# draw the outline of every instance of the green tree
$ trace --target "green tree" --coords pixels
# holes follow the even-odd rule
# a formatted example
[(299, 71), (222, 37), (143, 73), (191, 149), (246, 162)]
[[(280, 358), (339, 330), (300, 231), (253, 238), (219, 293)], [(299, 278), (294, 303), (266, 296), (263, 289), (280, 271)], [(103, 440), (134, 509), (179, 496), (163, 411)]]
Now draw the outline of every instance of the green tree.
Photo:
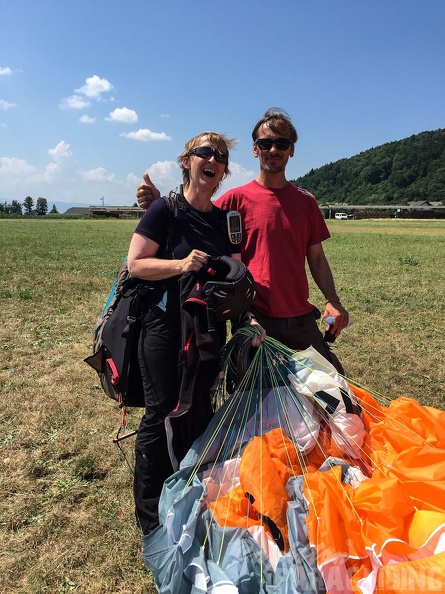
[(296, 185), (307, 189), (315, 195), (319, 203), (382, 204), (405, 203), (409, 200), (443, 200), (445, 188), (445, 128), (439, 130), (424, 132), (399, 141), (390, 142), (363, 152), (350, 158), (327, 164), (317, 169), (311, 169), (308, 174), (292, 181)]
[(58, 211), (55, 204), (54, 203), (50, 212), (50, 214), (58, 214)]
[(24, 206), (25, 212), (26, 215), (30, 215), (33, 209), (34, 203), (34, 202), (32, 198), (33, 197), (27, 196), (24, 201), (23, 206)]
[(18, 214), (22, 215), (22, 207), (21, 203), (16, 200), (13, 200), (11, 204), (9, 212), (12, 214)]
[(38, 216), (43, 216), (47, 214), (48, 212), (48, 206), (47, 201), (44, 197), (39, 197), (37, 200), (36, 208)]

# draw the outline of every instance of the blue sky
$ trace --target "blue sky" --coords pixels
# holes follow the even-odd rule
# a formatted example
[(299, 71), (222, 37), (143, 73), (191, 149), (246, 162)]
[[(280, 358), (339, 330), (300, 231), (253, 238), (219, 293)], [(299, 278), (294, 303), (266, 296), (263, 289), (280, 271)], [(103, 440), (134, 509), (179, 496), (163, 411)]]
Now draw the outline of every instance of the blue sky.
[(176, 159), (188, 139), (204, 130), (217, 130), (240, 140), (231, 157), (232, 177), (225, 182), (223, 190), (253, 180), (258, 168), (251, 149), (251, 129), (269, 106), (280, 106), (291, 115), (299, 134), (295, 156), (288, 164), (288, 179), (294, 179), (314, 168), (412, 134), (445, 127), (445, 0), (244, 0), (205, 2), (180, 0), (0, 0), (0, 202), (45, 197), (51, 209), (52, 203), (121, 205), (134, 203), (136, 187), (145, 169), (164, 193), (181, 182)]

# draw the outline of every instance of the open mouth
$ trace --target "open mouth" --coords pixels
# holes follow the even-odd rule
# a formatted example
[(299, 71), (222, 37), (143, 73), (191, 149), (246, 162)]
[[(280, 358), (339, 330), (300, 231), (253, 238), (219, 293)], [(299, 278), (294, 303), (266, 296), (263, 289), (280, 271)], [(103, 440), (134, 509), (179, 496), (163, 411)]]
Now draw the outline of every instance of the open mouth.
[(212, 169), (208, 168), (204, 168), (203, 173), (208, 177), (213, 178), (215, 176), (215, 172)]

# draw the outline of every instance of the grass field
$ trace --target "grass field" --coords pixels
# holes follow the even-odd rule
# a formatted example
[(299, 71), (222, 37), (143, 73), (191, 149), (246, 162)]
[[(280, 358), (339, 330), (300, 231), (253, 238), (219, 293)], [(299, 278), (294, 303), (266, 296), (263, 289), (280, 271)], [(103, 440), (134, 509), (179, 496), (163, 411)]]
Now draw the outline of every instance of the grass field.
[[(132, 476), (127, 462), (111, 440), (120, 422), (118, 407), (101, 392), (94, 372), (82, 362), (91, 350), (92, 329), (110, 289), (117, 268), (127, 249), (136, 221), (56, 220), (0, 220), (1, 271), (0, 276), (1, 337), (0, 374), (1, 403), (0, 562), (0, 592), (31, 594), (93, 593), (138, 594), (155, 592), (151, 577), (141, 559), (139, 537), (133, 517)], [(350, 377), (387, 400), (404, 394), (425, 404), (445, 408), (443, 385), (445, 380), (443, 348), (445, 299), (444, 288), (445, 221), (329, 221), (333, 238), (324, 244), (340, 294), (353, 319), (353, 327), (343, 333), (334, 346)], [(141, 410), (130, 411), (129, 426), (137, 427)], [(322, 296), (312, 286), (312, 302), (322, 309)], [(132, 443), (124, 444), (130, 464)]]

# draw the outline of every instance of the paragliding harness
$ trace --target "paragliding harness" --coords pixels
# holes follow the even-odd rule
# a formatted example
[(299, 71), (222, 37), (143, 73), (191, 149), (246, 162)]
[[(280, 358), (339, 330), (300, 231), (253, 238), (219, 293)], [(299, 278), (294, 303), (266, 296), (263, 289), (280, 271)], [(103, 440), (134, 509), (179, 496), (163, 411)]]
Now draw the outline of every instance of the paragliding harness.
[[(108, 298), (97, 320), (93, 335), (93, 354), (83, 360), (98, 373), (101, 386), (106, 395), (118, 402), (122, 413), (121, 426), (114, 440), (115, 442), (135, 434), (137, 432), (125, 433), (126, 422), (125, 411), (126, 407), (145, 407), (140, 371), (137, 354), (138, 344), (141, 328), (141, 315), (150, 304), (158, 303), (166, 289), (164, 281), (147, 281), (131, 277), (127, 267), (127, 259), (123, 260)], [(175, 228), (175, 220), (185, 218), (187, 203), (183, 195), (181, 185), (179, 193), (172, 191), (163, 198), (168, 207), (170, 218), (165, 245), (160, 248), (160, 257), (171, 258), (171, 245)], [(232, 295), (231, 284), (240, 280), (240, 274), (232, 270), (232, 278), (226, 281), (226, 291), (217, 291), (215, 284), (210, 281), (205, 293), (209, 296), (208, 306), (209, 331), (213, 331), (213, 321), (216, 307), (220, 313), (226, 307), (225, 300)], [(222, 212), (222, 220), (226, 222), (226, 213)], [(216, 297), (211, 297), (216, 291)]]
[[(115, 440), (121, 439), (118, 434), (126, 428), (125, 407), (144, 407), (142, 383), (137, 356), (137, 348), (141, 325), (140, 316), (146, 306), (162, 296), (165, 289), (163, 281), (147, 281), (131, 277), (127, 265), (126, 257), (120, 266), (108, 298), (97, 319), (93, 334), (93, 354), (83, 360), (97, 372), (102, 389), (106, 395), (118, 402), (122, 412), (121, 426)], [(166, 240), (160, 251), (163, 257), (168, 258), (175, 228), (175, 219), (184, 218), (187, 202), (181, 193), (172, 192), (163, 198), (168, 207), (169, 222)], [(125, 438), (134, 434), (126, 433)]]

